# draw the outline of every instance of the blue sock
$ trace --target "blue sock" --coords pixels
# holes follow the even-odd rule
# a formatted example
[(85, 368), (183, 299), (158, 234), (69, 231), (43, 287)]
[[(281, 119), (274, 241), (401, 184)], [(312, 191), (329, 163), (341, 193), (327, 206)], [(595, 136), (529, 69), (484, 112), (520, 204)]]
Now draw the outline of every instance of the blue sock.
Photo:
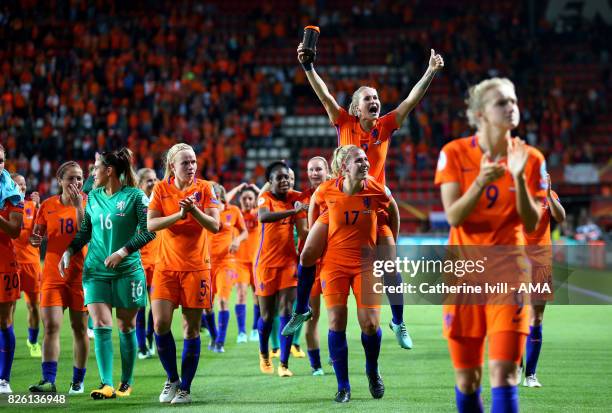
[(136, 321), (136, 336), (138, 344), (138, 348), (140, 352), (146, 353), (147, 348), (146, 347), (146, 331), (145, 327), (146, 309), (143, 307), (138, 310)]
[(180, 388), (183, 390), (190, 391), (190, 387), (194, 377), (195, 377), (199, 361), (201, 348), (201, 341), (199, 335), (197, 338), (191, 339), (184, 339), (184, 344), (182, 356), (181, 377), (181, 381)]
[(503, 386), (501, 387), (495, 387), (491, 388), (492, 401), (491, 408), (491, 413), (519, 413), (519, 405), (518, 390), (517, 386)]
[(320, 351), (319, 349), (315, 349), (311, 350), (308, 350), (308, 355), (310, 362), (311, 368), (313, 369), (317, 369), (321, 368)]
[(313, 284), (314, 284), (316, 272), (316, 265), (305, 267), (298, 265), (297, 274), (298, 281), (297, 288), (297, 295), (295, 307), (296, 313), (302, 314), (307, 312), (309, 308), (309, 299)]
[[(293, 339), (293, 335), (289, 336), (285, 336), (281, 334), (280, 337), (280, 347), (281, 351), (280, 358), (280, 362), (287, 367), (289, 358), (291, 352), (291, 348)], [(283, 329), (289, 321), (291, 317), (287, 315), (288, 316), (280, 316), (280, 321), (279, 332)]]
[(366, 360), (366, 373), (370, 374), (378, 372), (378, 359), (380, 351), (381, 345), (382, 332), (379, 327), (374, 335), (367, 335), (362, 332), (361, 337), (362, 344), (365, 352)]
[(57, 365), (58, 365), (57, 361), (50, 361), (48, 362), (42, 362), (42, 370), (43, 380), (44, 380), (51, 383), (55, 383), (57, 372)]
[(165, 334), (161, 335), (154, 334), (158, 352), (161, 363), (165, 370), (169, 381), (174, 382), (179, 379), (176, 357), (176, 348), (174, 339), (171, 331)]
[(402, 305), (391, 305), (392, 319), (393, 323), (397, 325), (402, 323), (403, 321), (403, 314), (404, 306)]
[(0, 354), (0, 375), (0, 379), (10, 381), (10, 376), (14, 357), (15, 347), (15, 336), (14, 334), (13, 325), (12, 325), (5, 329), (0, 329)]
[(260, 347), (260, 352), (264, 354), (269, 354), (269, 340), (272, 330), (273, 320), (268, 321), (264, 321), (264, 319), (260, 317), (258, 323), (258, 327)]
[[(387, 292), (387, 297), (389, 301), (391, 309), (392, 315), (392, 319), (393, 323), (397, 325), (403, 323), (403, 313), (404, 309), (403, 302), (403, 295), (400, 293), (391, 293)], [(385, 285), (398, 286), (402, 284), (402, 278), (400, 273), (386, 275), (384, 281)]]
[(337, 379), (338, 387), (338, 391), (345, 389), (350, 391), (350, 386), (348, 372), (348, 346), (345, 331), (335, 331), (329, 330), (328, 335), (328, 343), (330, 356), (332, 360), (335, 374)]
[(246, 305), (244, 304), (236, 304), (235, 307), (235, 312), (237, 320), (238, 332), (239, 333), (245, 333), (246, 335)]
[(528, 376), (535, 374), (540, 353), (542, 345), (542, 325), (537, 326), (530, 326), (530, 333), (527, 338), (526, 351), (526, 364), (525, 375)]
[(214, 311), (209, 314), (205, 314), (205, 318), (206, 326), (209, 331), (211, 338), (212, 341), (215, 342), (218, 335), (216, 324)]
[(257, 330), (258, 328), (258, 321), (260, 317), (260, 309), (259, 305), (255, 304), (254, 303), (253, 310), (253, 319), (252, 330)]
[(38, 342), (37, 341), (39, 333), (39, 328), (28, 328), (28, 340), (30, 344), (34, 344)]
[(218, 317), (218, 335), (216, 339), (216, 343), (224, 344), (225, 340), (230, 317), (230, 312), (227, 310), (220, 310)]
[(80, 368), (73, 366), (73, 377), (72, 382), (75, 383), (83, 383), (86, 372), (86, 368)]
[(154, 331), (154, 325), (153, 321), (152, 310), (150, 309), (148, 313), (146, 329), (146, 335), (150, 342), (151, 338), (152, 339)]
[(481, 397), (481, 387), (478, 388), (475, 393), (471, 394), (463, 394), (455, 385), (456, 403), (458, 413), (484, 413), (484, 409)]

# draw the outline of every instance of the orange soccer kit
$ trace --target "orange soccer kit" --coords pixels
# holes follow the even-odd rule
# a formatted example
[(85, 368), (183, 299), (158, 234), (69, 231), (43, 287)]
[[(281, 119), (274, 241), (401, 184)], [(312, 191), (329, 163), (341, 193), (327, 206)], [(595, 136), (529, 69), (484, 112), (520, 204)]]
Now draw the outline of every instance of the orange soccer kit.
[(152, 283), (153, 275), (155, 268), (155, 263), (158, 259), (160, 243), (160, 237), (156, 237), (139, 250), (140, 251), (142, 264), (146, 275), (146, 283), (147, 287), (150, 287)]
[(248, 238), (242, 242), (236, 255), (236, 265), (238, 276), (237, 283), (244, 284), (250, 284), (254, 285), (253, 278), (253, 268), (254, 258), (257, 251), (259, 236), (259, 223), (257, 214), (257, 210), (252, 210), (247, 212), (242, 212), (244, 222), (248, 232)]
[(212, 269), (213, 297), (217, 295), (223, 299), (229, 299), (233, 286), (237, 281), (238, 276), (235, 256), (228, 251), (234, 237), (235, 230), (242, 231), (245, 229), (245, 223), (241, 212), (239, 208), (233, 205), (227, 204), (224, 210), (220, 212), (220, 221), (222, 225), (220, 231), (212, 236), (210, 247), (210, 253)]
[[(19, 298), (20, 294), (20, 283), (17, 260), (15, 255), (13, 243), (9, 235), (3, 231), (0, 231), (0, 257), (3, 257), (0, 261), (0, 280), (2, 283), (0, 287), (0, 303), (13, 302)], [(4, 205), (0, 210), (0, 216), (8, 221), (11, 213), (23, 213), (23, 203), (21, 202), (16, 206), (7, 200)]]
[(364, 180), (364, 187), (359, 193), (352, 195), (345, 194), (342, 190), (343, 178), (332, 180), (322, 183), (314, 194), (317, 203), (327, 210), (319, 217), (323, 224), (329, 225), (328, 233), (327, 248), (323, 261), (320, 275), (323, 294), (327, 307), (346, 306), (349, 293), (352, 287), (358, 308), (379, 307), (379, 296), (372, 291), (362, 291), (362, 284), (371, 285), (373, 280), (372, 265), (369, 254), (364, 257), (364, 252), (373, 251), (376, 245), (377, 229), (377, 209), (385, 210), (389, 207), (390, 196), (383, 185), (369, 177)]
[[(488, 305), (444, 305), (443, 310), (443, 331), (448, 340), (452, 360), (455, 368), (469, 368), (481, 366), (484, 361), (484, 337), (489, 336), (489, 355), (491, 360), (508, 360), (518, 362), (522, 354), (526, 336), (529, 332), (527, 311), (521, 305)], [(473, 211), (459, 226), (450, 228), (449, 245), (479, 246), (515, 246), (526, 245), (522, 222), (516, 208), (516, 198), (513, 178), (507, 171), (506, 174), (486, 187)], [(479, 174), (481, 158), (484, 154), (475, 135), (454, 140), (443, 147), (440, 153), (435, 178), (435, 184), (455, 183), (459, 184), (461, 193), (465, 193)], [(524, 173), (528, 190), (533, 197), (540, 198), (544, 188), (545, 162), (541, 153), (534, 148), (528, 146), (529, 156)], [(504, 257), (504, 263), (512, 262), (512, 266), (503, 270), (519, 272), (526, 270), (521, 265), (525, 257)]]
[[(370, 132), (364, 131), (360, 124), (358, 116), (351, 116), (345, 109), (340, 108), (339, 116), (334, 125), (336, 129), (338, 138), (338, 146), (348, 145), (351, 144), (362, 148), (365, 152), (368, 158), (370, 165), (369, 174), (378, 182), (385, 186), (385, 163), (390, 142), (392, 135), (399, 127), (397, 120), (397, 113), (395, 110), (388, 113), (378, 119)], [(388, 215), (382, 211), (378, 211), (378, 227), (377, 232), (379, 237), (394, 237), (390, 228)]]
[[(301, 213), (275, 222), (262, 223), (259, 232), (259, 242), (254, 265), (255, 293), (260, 296), (267, 296), (274, 295), (280, 290), (297, 286), (296, 272), (297, 258), (293, 235), (293, 228), (297, 219), (305, 219), (305, 215)], [(290, 190), (284, 200), (276, 197), (270, 192), (265, 192), (258, 197), (258, 208), (265, 208), (272, 212), (286, 211), (294, 208), (294, 203), (300, 199), (300, 192)]]
[(32, 201), (24, 201), (24, 211), (22, 229), (19, 238), (13, 240), (17, 261), (19, 265), (20, 281), (20, 288), (25, 294), (26, 302), (39, 303), (41, 276), (41, 272), (40, 257), (38, 248), (34, 247), (28, 242), (33, 229), (37, 211), (36, 204)]
[[(151, 289), (151, 300), (164, 300), (171, 301), (176, 306), (180, 305), (186, 308), (199, 308), (208, 309), (212, 307), (212, 288), (210, 271), (211, 267), (209, 253), (207, 232), (192, 215), (188, 214), (184, 220), (180, 220), (171, 226), (158, 232), (160, 239), (158, 258), (156, 262)], [(173, 178), (159, 182), (155, 185), (151, 201), (148, 208), (159, 212), (165, 217), (180, 211), (179, 201), (191, 195), (195, 197), (195, 205), (201, 210), (208, 208), (218, 208), (219, 203), (216, 199), (210, 182), (199, 179), (194, 180), (193, 184), (184, 190), (177, 189)]]
[[(46, 234), (47, 240), (47, 246), (42, 276), (41, 297), (41, 307), (67, 307), (75, 311), (86, 311), (84, 304), (84, 296), (82, 282), (82, 273), (86, 247), (71, 257), (69, 266), (63, 278), (60, 274), (58, 266), (62, 256), (77, 233), (77, 212), (75, 207), (62, 204), (60, 195), (56, 195), (44, 201), (41, 205), (36, 218), (36, 226), (40, 227), (39, 231)], [(85, 198), (82, 205), (86, 204)]]

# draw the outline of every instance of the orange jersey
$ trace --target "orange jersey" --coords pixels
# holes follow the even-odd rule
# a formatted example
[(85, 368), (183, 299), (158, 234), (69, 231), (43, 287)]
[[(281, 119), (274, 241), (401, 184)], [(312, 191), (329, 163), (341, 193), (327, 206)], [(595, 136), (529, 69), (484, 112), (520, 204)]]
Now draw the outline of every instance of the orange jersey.
[(243, 217), (248, 233), (248, 238), (242, 242), (236, 255), (236, 261), (250, 264), (254, 262), (254, 258), (257, 251), (259, 236), (260, 225), (257, 214), (257, 210), (252, 210), (247, 212), (242, 212)]
[(160, 237), (156, 237), (139, 250), (141, 255), (141, 260), (143, 267), (150, 267), (154, 266), (157, 259), (159, 253)]
[(34, 247), (28, 242), (33, 229), (37, 211), (36, 204), (32, 201), (24, 201), (24, 210), (22, 228), (19, 238), (13, 240), (13, 242), (18, 263), (23, 264), (39, 264), (40, 260), (39, 249)]
[[(309, 187), (309, 188), (301, 192), (301, 197), (299, 201), (303, 203), (304, 204), (308, 204), (311, 202), (313, 194), (316, 189), (316, 188)], [(298, 239), (298, 251), (301, 252), (304, 246), (306, 240)]]
[(363, 261), (362, 252), (363, 248), (373, 249), (376, 245), (377, 233), (377, 209), (388, 209), (390, 200), (390, 194), (383, 185), (368, 176), (364, 181), (364, 186), (361, 191), (353, 195), (348, 195), (342, 191), (343, 179), (341, 178), (322, 183), (316, 191), (314, 195), (319, 205), (326, 205), (327, 210), (320, 218), (322, 223), (329, 225), (328, 232), (327, 249), (322, 263), (334, 263), (344, 265), (355, 263), (359, 265)]
[[(449, 245), (525, 245), (526, 241), (523, 232), (523, 226), (516, 207), (516, 196), (513, 178), (507, 171), (504, 176), (489, 184), (484, 190), (476, 206), (462, 224), (456, 227), (451, 227), (449, 237)], [(481, 159), (483, 152), (478, 144), (476, 135), (454, 140), (445, 145), (440, 152), (435, 178), (435, 184), (440, 185), (446, 183), (455, 182), (459, 184), (461, 193), (465, 193), (479, 174)], [(546, 183), (545, 181), (546, 167), (543, 155), (535, 148), (527, 146), (529, 155), (524, 173), (528, 190), (532, 197), (539, 199), (545, 194)]]
[[(0, 258), (0, 272), (4, 273), (7, 272), (12, 272), (17, 270), (17, 265), (16, 256), (14, 250), (14, 246), (11, 237), (5, 232), (0, 230)], [(4, 207), (0, 211), (0, 216), (8, 221), (9, 219), (9, 215), (14, 212), (22, 214), (24, 209), (23, 202), (21, 202), (16, 206), (9, 201), (5, 201)]]
[(226, 259), (231, 259), (235, 257), (229, 255), (229, 248), (233, 240), (235, 230), (241, 232), (246, 228), (244, 220), (240, 209), (236, 206), (228, 204), (223, 211), (220, 212), (220, 221), (222, 225), (220, 231), (212, 236), (212, 240), (210, 244), (210, 251), (211, 261), (214, 263), (218, 263)]
[(368, 158), (370, 165), (369, 172), (377, 182), (385, 184), (385, 163), (392, 134), (399, 128), (396, 117), (396, 111), (394, 110), (379, 118), (370, 132), (367, 132), (363, 130), (357, 117), (349, 115), (345, 109), (340, 108), (339, 115), (334, 125), (336, 128), (338, 139), (338, 146), (348, 145), (351, 144), (362, 148), (365, 152)]
[[(302, 213), (275, 222), (261, 223), (258, 240), (258, 249), (255, 258), (255, 267), (284, 267), (297, 264), (297, 255), (294, 242), (293, 233), (293, 228), (297, 218), (304, 218)], [(300, 199), (300, 192), (290, 190), (285, 200), (278, 199), (270, 192), (265, 192), (258, 197), (258, 207), (267, 209), (271, 212), (278, 212), (294, 209), (294, 203)]]
[[(155, 264), (157, 271), (200, 271), (210, 269), (210, 260), (208, 242), (208, 233), (190, 213), (185, 220), (180, 220), (171, 226), (158, 232), (160, 239), (158, 259)], [(164, 217), (180, 212), (179, 201), (194, 194), (196, 200), (195, 205), (201, 210), (208, 208), (218, 208), (219, 203), (216, 199), (210, 181), (196, 179), (194, 183), (182, 191), (175, 186), (173, 178), (158, 182), (154, 187), (151, 201), (148, 208), (160, 212)]]
[[(35, 224), (46, 228), (47, 246), (43, 270), (43, 283), (51, 283), (64, 284), (65, 280), (59, 273), (58, 265), (62, 256), (77, 233), (77, 212), (75, 207), (62, 204), (60, 194), (49, 198), (42, 203), (38, 212)], [(82, 272), (85, 253), (85, 248), (72, 256), (70, 260), (70, 266), (71, 274), (80, 279)], [(83, 199), (83, 207), (86, 203), (86, 199)]]
[[(542, 204), (542, 214), (539, 222), (537, 228), (533, 232), (529, 233), (524, 233), (527, 241), (527, 245), (550, 245), (552, 244), (551, 240), (550, 227), (551, 216), (550, 207), (548, 203), (547, 198), (545, 197)], [(551, 191), (551, 194), (554, 199), (558, 201), (559, 199), (558, 195), (553, 191)]]

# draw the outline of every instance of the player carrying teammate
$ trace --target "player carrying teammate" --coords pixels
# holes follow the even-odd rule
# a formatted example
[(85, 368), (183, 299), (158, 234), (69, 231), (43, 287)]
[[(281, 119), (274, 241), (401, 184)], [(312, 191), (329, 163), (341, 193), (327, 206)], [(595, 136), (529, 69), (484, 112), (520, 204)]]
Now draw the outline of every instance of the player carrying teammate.
[[(19, 265), (20, 279), (20, 289), (24, 291), (28, 314), (28, 337), (26, 344), (29, 350), (30, 356), (36, 358), (41, 357), (41, 347), (38, 343), (38, 339), (40, 319), (40, 294), (41, 272), (39, 250), (30, 244), (30, 238), (38, 210), (40, 206), (40, 197), (38, 192), (32, 192), (29, 200), (24, 201), (24, 212), (23, 223), (20, 235), (18, 239), (13, 240), (17, 261)], [(25, 178), (21, 175), (15, 173), (10, 175), (19, 187), (22, 194), (25, 198), (27, 188)]]
[[(238, 276), (235, 257), (240, 245), (249, 236), (239, 208), (228, 203), (226, 199), (226, 192), (223, 186), (214, 183), (213, 187), (217, 198), (220, 203), (220, 230), (212, 236), (210, 247), (210, 254), (212, 270), (213, 296), (219, 297), (218, 334), (214, 346), (214, 352), (223, 353), (225, 340), (230, 317), (229, 307), (229, 300), (233, 286), (237, 281)], [(238, 326), (238, 342), (246, 342), (245, 311), (236, 311)]]
[[(151, 358), (155, 353), (155, 347), (153, 344), (153, 324), (152, 309), (149, 309), (148, 316), (145, 307), (139, 309), (137, 316), (136, 327), (136, 334), (139, 348), (138, 355), (138, 359), (144, 359)], [(143, 247), (140, 251), (142, 264), (145, 272), (147, 291), (150, 295), (150, 290), (156, 261), (158, 256), (160, 238), (156, 238)], [(138, 186), (145, 194), (150, 202), (153, 189), (158, 180), (155, 171), (149, 168), (143, 168), (137, 171)]]
[[(353, 144), (364, 149), (371, 163), (370, 173), (380, 184), (385, 185), (385, 173), (384, 166), (392, 134), (399, 129), (408, 115), (423, 97), (435, 75), (444, 65), (443, 58), (432, 49), (427, 70), (408, 95), (396, 109), (380, 117), (381, 106), (376, 89), (363, 85), (354, 92), (348, 112), (340, 107), (324, 82), (314, 69), (313, 65), (316, 54), (306, 54), (301, 43), (297, 49), (299, 61), (302, 65), (311, 86), (324, 107), (331, 122), (336, 127), (339, 145)], [(314, 262), (321, 254), (307, 255), (300, 257), (300, 265), (298, 269), (298, 280), (307, 287), (299, 289), (305, 293), (298, 294), (296, 310), (285, 333), (289, 334), (296, 330), (298, 326), (310, 317), (308, 306), (308, 290), (314, 279), (315, 267)], [(393, 317), (389, 325), (394, 332), (401, 348), (412, 349), (412, 341), (403, 320), (403, 303), (399, 303), (401, 297), (395, 296), (390, 300)], [(383, 246), (394, 246), (397, 234), (392, 231), (388, 224), (390, 218), (381, 213), (376, 244)], [(312, 230), (314, 236), (316, 234), (322, 246), (326, 235)], [(397, 283), (396, 275), (392, 273), (393, 282)]]
[[(442, 202), (450, 224), (449, 245), (513, 246), (525, 244), (523, 229), (528, 233), (536, 229), (540, 215), (540, 206), (534, 199), (542, 194), (544, 179), (540, 171), (545, 168), (543, 154), (518, 139), (511, 138), (511, 130), (517, 127), (520, 115), (513, 83), (509, 79), (494, 78), (485, 80), (470, 88), (467, 113), (470, 124), (478, 130), (474, 136), (454, 140), (443, 147), (438, 160), (435, 182), (440, 185)], [(528, 329), (528, 314), (521, 305), (467, 305), (444, 305), (444, 334), (447, 339), (456, 379), (456, 403), (459, 411), (483, 412), (480, 387), (484, 357), (484, 340), (488, 338), (489, 370), (492, 395), (491, 412), (518, 412), (518, 392), (516, 384), (516, 369), (523, 350)], [(507, 263), (512, 258), (516, 264), (502, 269), (520, 275), (522, 256), (505, 257)]]
[(12, 241), (18, 238), (21, 231), (23, 215), (23, 198), (19, 188), (11, 178), (9, 173), (4, 167), (6, 154), (4, 147), (0, 144), (0, 258), (0, 274), (4, 283), (4, 288), (0, 289), (0, 394), (8, 394), (13, 393), (9, 383), (15, 348), (15, 336), (13, 326), (13, 317), (16, 301), (20, 295), (20, 286), (17, 262)]
[[(196, 156), (191, 146), (180, 142), (171, 147), (166, 155), (164, 179), (156, 184), (149, 207), (147, 226), (150, 231), (156, 231), (161, 238), (159, 254), (152, 282), (151, 295), (156, 343), (160, 360), (167, 374), (167, 379), (159, 398), (160, 403), (191, 403), (190, 389), (197, 370), (201, 349), (200, 330), (202, 310), (212, 308), (212, 290), (208, 241), (208, 232), (216, 233), (220, 230), (218, 204), (210, 182), (196, 178), (197, 166)], [(183, 325), (183, 347), (181, 373), (179, 380), (176, 357), (176, 347), (171, 328), (174, 309), (182, 305)]]
[[(60, 271), (64, 276), (69, 275), (68, 266), (74, 254), (89, 243), (83, 270), (83, 288), (86, 304), (93, 320), (96, 359), (101, 380), (100, 387), (89, 394), (95, 399), (105, 399), (130, 396), (132, 390), (134, 366), (137, 356), (137, 342), (135, 329), (137, 310), (146, 305), (146, 279), (138, 250), (152, 240), (156, 236), (146, 230), (146, 213), (148, 198), (137, 186), (137, 181), (132, 168), (132, 153), (125, 148), (118, 151), (105, 152), (96, 160), (94, 172), (95, 189), (90, 191), (81, 227), (61, 259)], [(116, 308), (117, 321), (120, 332), (119, 336), (122, 370), (120, 387), (115, 391), (113, 378), (112, 307)]]
[[(543, 211), (537, 228), (534, 232), (525, 234), (528, 247), (528, 253), (532, 266), (532, 283), (547, 283), (552, 287), (552, 244), (550, 230), (551, 216), (558, 223), (565, 221), (565, 210), (561, 204), (558, 196), (551, 188), (551, 182), (550, 175), (546, 174), (547, 185), (546, 195), (542, 202)], [(546, 301), (551, 297), (540, 297), (532, 296), (532, 302), (530, 308), (530, 319), (529, 334), (527, 338), (526, 351), (525, 379), (523, 383), (524, 387), (542, 387), (536, 376), (536, 370), (542, 344), (542, 324)]]
[[(268, 348), (275, 312), (279, 311), (281, 318), (281, 326), (284, 327), (289, 320), (296, 294), (295, 289), (297, 282), (295, 278), (295, 267), (297, 263), (297, 255), (293, 238), (293, 227), (296, 226), (300, 238), (305, 239), (307, 228), (304, 203), (295, 208), (294, 204), (300, 199), (300, 193), (290, 189), (288, 165), (281, 161), (270, 163), (266, 169), (266, 178), (270, 185), (270, 191), (261, 193), (258, 200), (258, 217), (261, 224), (259, 247), (255, 258), (254, 273), (256, 292), (258, 296), (261, 314), (258, 326), (260, 346), (260, 370), (265, 374), (274, 374), (274, 368), (271, 362)], [(289, 377), (294, 374), (288, 369), (288, 361), (293, 337), (282, 336), (281, 341), (281, 351), (278, 375), (282, 377)]]
[(74, 255), (63, 277), (57, 269), (62, 255), (76, 235), (84, 216), (85, 203), (84, 196), (81, 191), (83, 182), (83, 171), (75, 161), (68, 161), (59, 167), (56, 174), (59, 186), (59, 194), (45, 200), (40, 207), (30, 239), (31, 244), (38, 250), (44, 237), (48, 238), (47, 243), (41, 289), (41, 310), (44, 329), (42, 363), (42, 378), (39, 383), (29, 386), (30, 392), (56, 392), (56, 379), (60, 350), (60, 333), (65, 311), (68, 307), (73, 336), (73, 355), (74, 361), (72, 382), (70, 383), (69, 394), (83, 394), (87, 359), (89, 352), (89, 340), (87, 336), (87, 322), (88, 316), (84, 303), (82, 276), (84, 257), (84, 250), (79, 250)]

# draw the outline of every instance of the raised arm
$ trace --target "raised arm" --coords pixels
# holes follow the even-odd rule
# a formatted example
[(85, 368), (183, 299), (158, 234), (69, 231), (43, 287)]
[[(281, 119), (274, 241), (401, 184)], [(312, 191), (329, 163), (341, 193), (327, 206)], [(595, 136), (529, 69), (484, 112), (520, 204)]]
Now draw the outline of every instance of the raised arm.
[(422, 77), (411, 90), (409, 94), (399, 105), (396, 110), (396, 119), (398, 126), (401, 126), (407, 116), (416, 106), (424, 96), (436, 73), (444, 67), (444, 61), (441, 55), (435, 53), (434, 49), (431, 49), (431, 51), (428, 68)]
[(298, 57), (298, 61), (303, 65), (306, 76), (312, 88), (323, 105), (331, 122), (335, 123), (338, 118), (340, 111), (340, 107), (329, 91), (328, 87), (314, 69), (312, 61), (308, 62), (306, 54), (303, 51), (303, 46), (301, 42), (297, 49)]
[(226, 193), (226, 199), (229, 204), (235, 196), (248, 186), (248, 184), (243, 182)]

